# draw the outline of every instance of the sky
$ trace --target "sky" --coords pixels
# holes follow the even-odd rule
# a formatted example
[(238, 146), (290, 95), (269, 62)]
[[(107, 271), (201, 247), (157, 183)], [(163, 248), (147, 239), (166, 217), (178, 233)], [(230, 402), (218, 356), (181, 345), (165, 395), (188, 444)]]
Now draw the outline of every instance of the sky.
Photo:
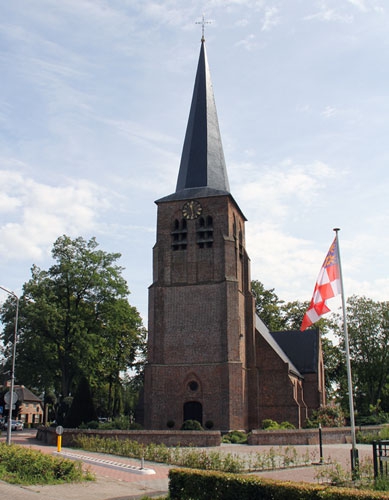
[(362, 295), (378, 300), (389, 300), (389, 169), (389, 2), (385, 0), (65, 0), (14, 0), (0, 4), (0, 285), (20, 295), (33, 264), (47, 270), (52, 264), (51, 253), (54, 241), (63, 234), (88, 239), (95, 236), (101, 250), (122, 253), (119, 262), (130, 290), (129, 302), (138, 309), (147, 327), (148, 288), (152, 282), (152, 250), (156, 236), (156, 209), (155, 200), (174, 193), (200, 49), (203, 14), (207, 50), (231, 192), (246, 217), (246, 248), (251, 260), (251, 276), (286, 301), (311, 299), (316, 278), (338, 227), (345, 296)]

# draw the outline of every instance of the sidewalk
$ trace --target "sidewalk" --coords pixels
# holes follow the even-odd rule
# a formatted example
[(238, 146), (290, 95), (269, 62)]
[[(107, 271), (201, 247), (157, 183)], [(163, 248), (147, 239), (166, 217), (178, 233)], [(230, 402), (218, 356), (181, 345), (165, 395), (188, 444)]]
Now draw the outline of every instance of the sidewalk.
[[(18, 486), (0, 482), (0, 494), (16, 500), (27, 500), (40, 498), (50, 500), (131, 500), (140, 499), (144, 496), (156, 497), (165, 495), (168, 490), (168, 473), (171, 466), (147, 462), (143, 466), (156, 472), (151, 475), (143, 475), (131, 471), (131, 467), (138, 468), (142, 465), (139, 460), (88, 452), (66, 448), (62, 448), (64, 456), (69, 453), (91, 458), (85, 465), (96, 477), (96, 481), (78, 484), (50, 486)], [(300, 467), (254, 473), (260, 477), (266, 477), (280, 480), (304, 482), (317, 482), (316, 475), (321, 466), (315, 466)], [(347, 444), (323, 445), (323, 454), (324, 462), (334, 461), (340, 463), (345, 470), (350, 470), (350, 453), (351, 445)], [(57, 453), (56, 447), (45, 445), (35, 439), (35, 431), (12, 432), (12, 443), (39, 449), (45, 453)], [(244, 455), (265, 452), (272, 448), (277, 452), (281, 447), (262, 446), (230, 445), (225, 444), (220, 447), (207, 449), (234, 454)], [(318, 446), (294, 446), (295, 451), (302, 456), (309, 454), (313, 462), (319, 462), (319, 451)], [(358, 445), (360, 461), (372, 457), (372, 445)], [(102, 462), (113, 461), (113, 465), (95, 462), (98, 460)], [(126, 468), (120, 469), (114, 464), (124, 464)], [(5, 437), (1, 436), (0, 441), (4, 441)]]

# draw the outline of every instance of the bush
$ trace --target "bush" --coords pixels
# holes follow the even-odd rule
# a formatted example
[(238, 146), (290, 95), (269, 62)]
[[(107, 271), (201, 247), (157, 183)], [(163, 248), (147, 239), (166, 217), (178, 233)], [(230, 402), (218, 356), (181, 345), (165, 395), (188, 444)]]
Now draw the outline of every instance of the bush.
[(99, 423), (98, 428), (104, 430), (142, 430), (143, 428), (139, 423), (134, 422), (127, 416), (119, 416), (121, 417), (116, 417), (113, 421), (109, 421), (101, 423)]
[(291, 429), (295, 429), (295, 426), (289, 422), (285, 421), (281, 422), (280, 424), (277, 422), (273, 420), (269, 419), (266, 419), (262, 421), (262, 429), (267, 430)]
[(84, 423), (80, 424), (79, 428), (82, 429), (98, 429), (99, 427), (99, 422), (94, 420), (95, 421), (91, 421), (85, 424)]
[(370, 500), (388, 498), (387, 495), (374, 491), (335, 487), (306, 483), (283, 482), (251, 476), (228, 474), (218, 472), (170, 469), (169, 474), (169, 486), (170, 500), (251, 500), (318, 500), (322, 499), (333, 500)]
[(266, 419), (262, 421), (262, 429), (267, 430), (278, 429), (279, 427), (278, 423), (275, 421), (270, 419)]
[(376, 429), (378, 430), (375, 432), (366, 433), (359, 431), (357, 433), (357, 442), (363, 444), (370, 444), (374, 442), (372, 441), (383, 440), (389, 440), (389, 426), (385, 425), (381, 430)]
[(339, 406), (322, 406), (317, 410), (313, 412), (311, 418), (307, 420), (305, 427), (308, 428), (315, 428), (319, 427), (319, 423), (323, 427), (343, 427), (345, 424), (345, 417), (342, 410)]
[(182, 430), (199, 431), (204, 430), (200, 423), (196, 420), (187, 420), (182, 424), (181, 429)]
[(246, 433), (242, 431), (232, 431), (224, 435), (222, 440), (224, 443), (241, 444), (246, 444), (247, 442), (247, 437), (248, 437)]
[(0, 443), (0, 479), (9, 483), (29, 485), (38, 484), (55, 484), (69, 482), (76, 482), (93, 479), (90, 473), (84, 473), (82, 469), (82, 463), (58, 457), (54, 457), (36, 450), (29, 449), (19, 446)]

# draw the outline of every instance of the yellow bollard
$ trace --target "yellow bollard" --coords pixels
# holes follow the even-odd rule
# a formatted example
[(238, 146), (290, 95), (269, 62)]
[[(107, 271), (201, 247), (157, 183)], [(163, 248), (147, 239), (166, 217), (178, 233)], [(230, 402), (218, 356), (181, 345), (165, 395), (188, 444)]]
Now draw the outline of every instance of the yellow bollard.
[(61, 452), (62, 440), (62, 435), (58, 435), (57, 438), (57, 450), (59, 454)]

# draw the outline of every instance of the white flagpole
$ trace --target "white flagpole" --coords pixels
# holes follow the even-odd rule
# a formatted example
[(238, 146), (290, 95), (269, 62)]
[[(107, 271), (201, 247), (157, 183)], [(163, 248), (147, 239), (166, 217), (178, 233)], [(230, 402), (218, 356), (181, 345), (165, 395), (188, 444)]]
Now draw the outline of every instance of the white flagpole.
[(341, 289), (342, 305), (343, 315), (344, 335), (346, 358), (347, 377), (348, 383), (349, 405), (351, 432), (352, 441), (351, 460), (351, 466), (353, 475), (357, 474), (358, 464), (358, 451), (356, 447), (355, 417), (354, 412), (353, 389), (351, 371), (350, 353), (346, 313), (346, 305), (344, 292), (342, 271), (340, 254), (338, 233), (341, 228), (334, 228), (336, 235), (337, 252), (339, 268)]

